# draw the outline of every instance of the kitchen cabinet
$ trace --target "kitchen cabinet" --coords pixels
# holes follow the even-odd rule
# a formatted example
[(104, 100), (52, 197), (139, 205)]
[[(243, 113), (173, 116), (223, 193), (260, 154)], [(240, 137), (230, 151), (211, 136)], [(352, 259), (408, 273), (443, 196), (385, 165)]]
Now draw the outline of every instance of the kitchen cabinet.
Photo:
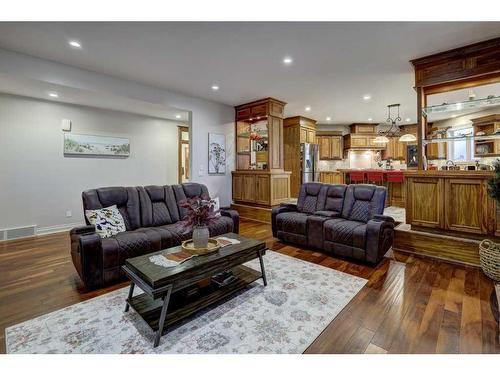
[(405, 175), (406, 183), (406, 222), (412, 225), (412, 229), (421, 228), (428, 228), (443, 231), (485, 235), (495, 235), (496, 223), (495, 201), (487, 194), (487, 181), (493, 176), (493, 172), (477, 171), (406, 171)]
[(284, 171), (284, 146), (283, 142), (284, 132), (283, 124), (284, 102), (271, 98), (264, 99), (240, 105), (235, 107), (236, 159), (236, 171), (232, 171), (232, 187), (233, 201), (248, 204), (265, 206), (270, 207), (288, 200), (290, 196), (290, 173)]
[(382, 143), (376, 143), (374, 142), (376, 135), (352, 134), (345, 134), (344, 137), (344, 149), (385, 149), (386, 145)]
[(427, 158), (428, 160), (447, 159), (447, 143), (445, 142), (437, 142), (435, 143), (428, 143), (426, 147), (426, 152)]
[(399, 141), (399, 137), (389, 137), (389, 141), (386, 145), (386, 148), (383, 153), (383, 159), (387, 160), (390, 158), (394, 160), (406, 160), (406, 149), (407, 143)]
[(249, 171), (232, 171), (232, 195), (234, 203), (255, 204), (262, 206), (273, 206), (288, 201), (290, 196), (290, 172), (284, 172), (280, 173), (274, 172), (267, 172), (253, 173)]
[(342, 143), (342, 136), (338, 135), (319, 135), (316, 137), (319, 148), (319, 160), (338, 160), (342, 159), (343, 152)]
[(320, 172), (320, 182), (328, 184), (343, 184), (344, 182), (343, 173), (335, 171), (327, 171), (323, 172)]

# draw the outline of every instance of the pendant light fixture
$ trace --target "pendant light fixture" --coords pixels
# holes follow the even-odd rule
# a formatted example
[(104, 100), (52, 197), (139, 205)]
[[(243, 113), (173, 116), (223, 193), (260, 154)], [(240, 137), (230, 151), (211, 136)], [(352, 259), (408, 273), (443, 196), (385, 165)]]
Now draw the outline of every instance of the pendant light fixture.
[[(391, 124), (390, 128), (385, 131), (379, 131), (377, 136), (373, 142), (376, 143), (384, 144), (389, 142), (389, 137), (398, 137), (400, 133), (400, 129), (396, 122), (401, 122), (400, 111), (400, 103), (388, 105), (388, 117), (386, 122)], [(405, 142), (412, 142), (416, 141), (416, 137), (411, 134), (403, 134), (399, 139), (400, 141)], [(397, 110), (397, 115), (392, 114), (392, 110)]]

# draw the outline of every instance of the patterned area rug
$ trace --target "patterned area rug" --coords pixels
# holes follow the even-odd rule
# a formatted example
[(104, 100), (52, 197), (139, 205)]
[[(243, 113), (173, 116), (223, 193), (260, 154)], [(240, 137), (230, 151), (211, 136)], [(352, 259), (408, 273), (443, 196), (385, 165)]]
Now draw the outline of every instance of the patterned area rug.
[[(178, 324), (172, 326), (162, 338), (159, 347), (153, 348), (153, 332), (132, 309), (127, 313), (122, 312), (128, 288), (124, 288), (25, 322), (6, 329), (7, 353), (302, 353), (360, 290), (367, 280), (274, 252), (268, 251), (264, 259), (269, 286), (264, 287), (261, 281), (257, 281), (235, 296), (209, 309), (204, 310)], [(249, 267), (260, 270), (258, 260), (247, 263)]]

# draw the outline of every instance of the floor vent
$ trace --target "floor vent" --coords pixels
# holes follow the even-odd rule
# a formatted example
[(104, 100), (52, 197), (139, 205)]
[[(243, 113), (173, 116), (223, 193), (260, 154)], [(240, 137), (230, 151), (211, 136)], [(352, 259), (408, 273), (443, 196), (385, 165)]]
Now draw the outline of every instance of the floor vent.
[(9, 240), (26, 237), (33, 236), (36, 234), (36, 225), (31, 225), (33, 226), (29, 226), (14, 228), (0, 230), (0, 240)]

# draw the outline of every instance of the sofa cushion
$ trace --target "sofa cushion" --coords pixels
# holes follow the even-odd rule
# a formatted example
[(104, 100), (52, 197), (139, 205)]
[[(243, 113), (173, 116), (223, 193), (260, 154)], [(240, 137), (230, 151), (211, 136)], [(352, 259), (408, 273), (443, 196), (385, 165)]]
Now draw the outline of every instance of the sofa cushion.
[(367, 225), (361, 222), (339, 218), (337, 219), (332, 219), (325, 222), (323, 228), (325, 241), (334, 242), (359, 248), (365, 248), (366, 236), (366, 229)]
[(320, 199), (320, 194), (322, 191), (322, 189), (325, 185), (321, 183), (315, 183), (306, 183), (302, 184), (299, 195), (297, 205), (297, 209), (299, 212), (311, 214), (318, 210), (323, 210), (323, 203), (324, 199)]
[(176, 202), (178, 207), (180, 220), (183, 220), (186, 216), (187, 212), (187, 208), (180, 207), (180, 203), (188, 198), (199, 197), (205, 197), (209, 198), (208, 188), (205, 185), (196, 183), (185, 183), (180, 185), (173, 185), (172, 187), (175, 197)]
[[(105, 187), (103, 188), (93, 189), (82, 192), (83, 206), (84, 210), (93, 210), (116, 205), (124, 220), (127, 231), (133, 230), (139, 228), (141, 224), (140, 206), (138, 190), (134, 187)], [(86, 224), (90, 224), (86, 217)]]
[(232, 232), (233, 230), (234, 223), (232, 218), (227, 216), (219, 216), (213, 223), (209, 225), (210, 236), (213, 237)]
[(174, 223), (179, 220), (179, 213), (173, 190), (171, 186), (147, 186), (143, 187), (138, 187), (139, 197), (141, 205), (141, 214), (142, 226), (157, 226)]
[(279, 231), (298, 234), (302, 235), (306, 235), (307, 229), (307, 221), (308, 215), (304, 213), (296, 212), (285, 212), (277, 215), (276, 219), (277, 221), (277, 230)]
[(345, 219), (358, 221), (366, 223), (377, 214), (382, 214), (384, 209), (385, 204), (386, 188), (378, 186), (372, 185), (356, 184), (358, 185), (349, 185), (347, 188), (342, 213), (342, 217)]
[(326, 190), (324, 208), (325, 211), (329, 211), (342, 212), (345, 195), (347, 189), (347, 185), (329, 185)]

